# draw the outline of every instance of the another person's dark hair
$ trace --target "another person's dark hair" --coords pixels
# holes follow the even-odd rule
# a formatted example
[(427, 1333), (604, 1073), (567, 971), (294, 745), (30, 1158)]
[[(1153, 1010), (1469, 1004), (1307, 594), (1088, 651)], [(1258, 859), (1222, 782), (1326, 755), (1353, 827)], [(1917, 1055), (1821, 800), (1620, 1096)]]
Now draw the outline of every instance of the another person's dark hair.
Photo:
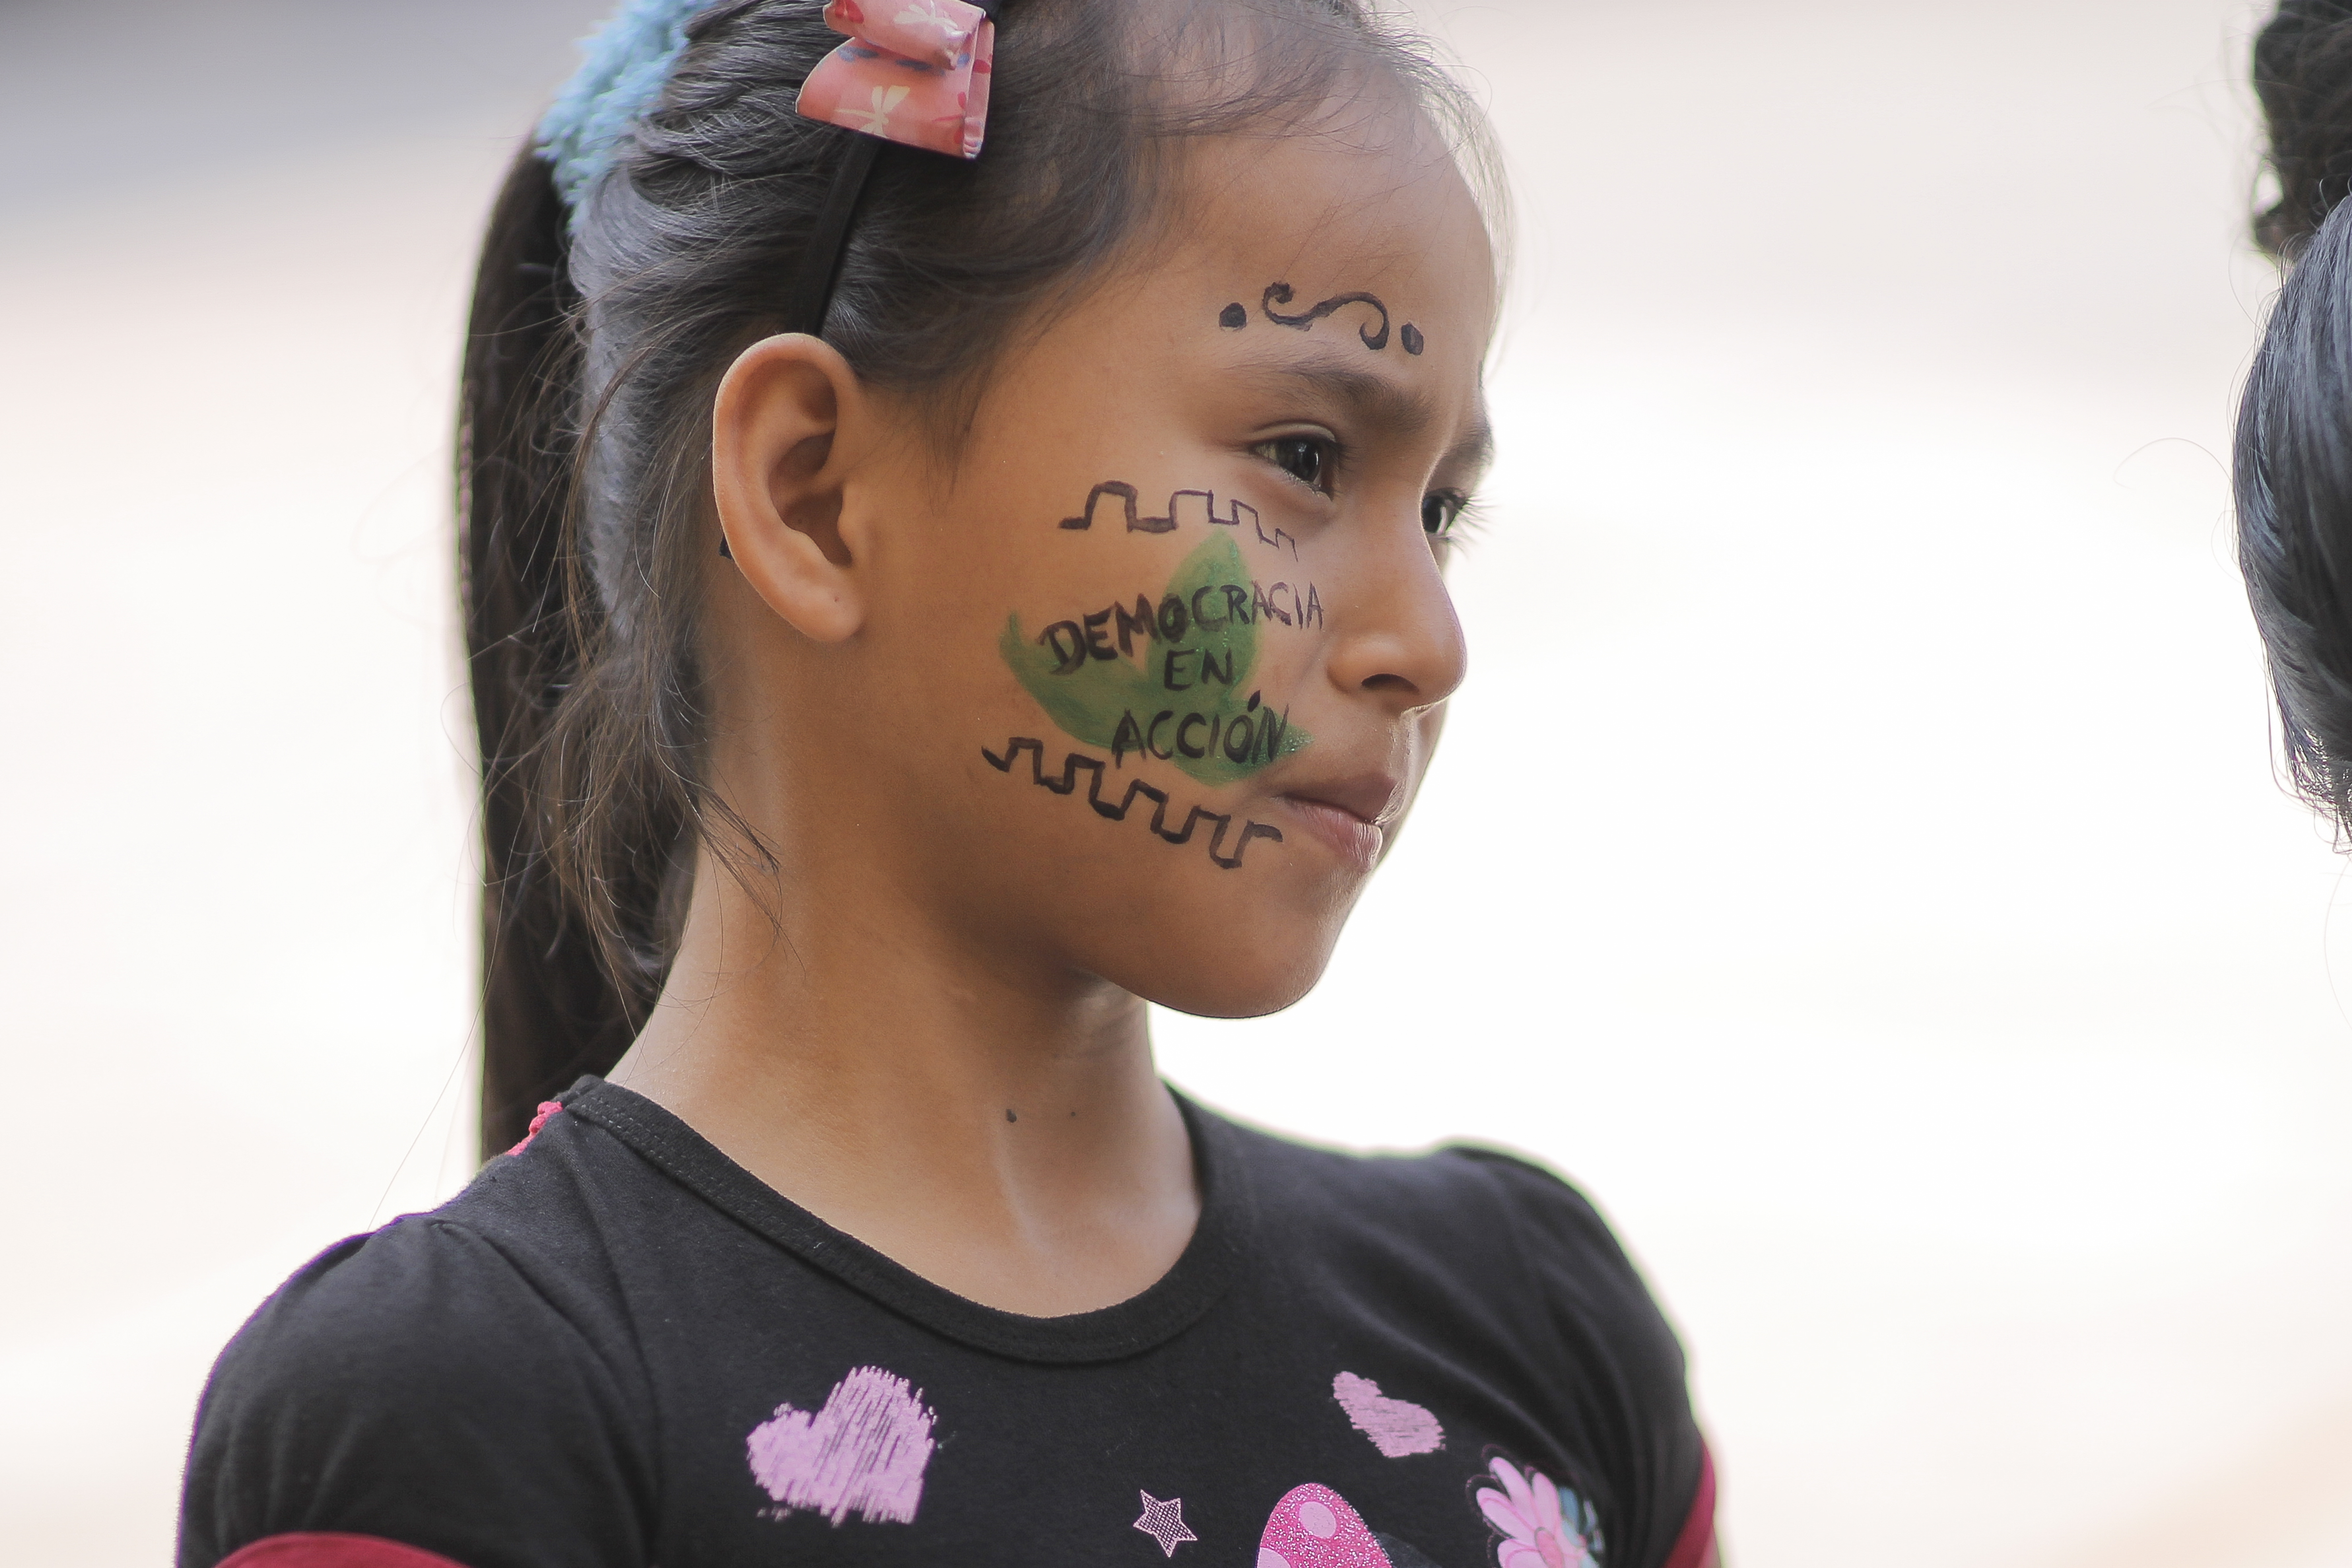
[[(718, 542), (706, 497), (709, 402), (732, 356), (772, 331), (846, 133), (793, 113), (798, 84), (839, 38), (822, 25), (820, 0), (722, 0), (688, 25), (689, 45), (662, 94), (570, 226), (546, 163), (526, 145), (495, 206), (476, 282), (461, 390), (458, 489), (466, 626), (482, 768), (484, 1057), (480, 1128), (486, 1154), (518, 1140), (536, 1101), (619, 1058), (667, 973), (698, 848), (748, 879), (776, 868), (701, 780), (705, 703), (698, 646), (701, 574)], [(997, 352), (1175, 216), (1171, 207), (1182, 139), (1225, 133), (1280, 133), (1367, 89), (1399, 89), (1451, 137), (1483, 196), (1496, 192), (1482, 122), (1419, 46), (1346, 0), (1019, 0), (1002, 16), (984, 153), (974, 163), (886, 145), (857, 209), (824, 333), (866, 382), (908, 397), (948, 452)]]
[(2352, 834), (2352, 209), (2339, 205), (2298, 247), (2302, 253), (2280, 292), (2242, 395), (2235, 443), (2234, 479), (2240, 558), (2279, 711), (2286, 767), (2294, 790)]
[(2291, 268), (2272, 310), (2240, 404), (2233, 468), (2240, 560), (2277, 703), (2287, 777), (2294, 791), (2352, 835), (2352, 223), (2342, 204), (2352, 189), (2352, 0), (2285, 0), (2256, 37), (2252, 78), (2264, 114), (2280, 199), (2255, 215), (2255, 239)]
[(2263, 248), (2284, 260), (2294, 260), (2327, 216), (2352, 190), (2352, 0), (2284, 0), (2256, 37), (2252, 53), (2252, 82), (2265, 119), (2268, 134), (2267, 162), (2278, 183), (2278, 199), (2254, 215), (2254, 237)]

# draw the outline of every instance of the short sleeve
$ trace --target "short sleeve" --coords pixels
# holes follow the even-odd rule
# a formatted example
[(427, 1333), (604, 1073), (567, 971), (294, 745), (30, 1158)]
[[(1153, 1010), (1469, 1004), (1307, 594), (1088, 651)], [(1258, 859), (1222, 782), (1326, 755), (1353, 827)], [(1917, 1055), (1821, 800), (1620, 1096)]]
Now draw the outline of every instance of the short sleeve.
[(210, 1568), (249, 1543), (280, 1535), (331, 1532), (383, 1538), (441, 1554), (468, 1568), (645, 1568), (653, 1496), (649, 1464), (634, 1449), (626, 1374), (491, 1244), (460, 1225), (418, 1215), (332, 1247), (296, 1274), (243, 1328), (218, 1359), (199, 1405), (184, 1489), (179, 1568)]
[(1553, 1174), (1524, 1161), (1484, 1149), (1452, 1150), (1477, 1163), (1501, 1190), (1533, 1283), (1559, 1335), (1566, 1384), (1560, 1394), (1572, 1427), (1585, 1434), (1601, 1468), (1609, 1568), (1662, 1568), (1675, 1556), (1696, 1510), (1712, 1515), (1713, 1491), (1706, 1445), (1691, 1410), (1683, 1348), (1634, 1266), (1601, 1216), (1582, 1194)]

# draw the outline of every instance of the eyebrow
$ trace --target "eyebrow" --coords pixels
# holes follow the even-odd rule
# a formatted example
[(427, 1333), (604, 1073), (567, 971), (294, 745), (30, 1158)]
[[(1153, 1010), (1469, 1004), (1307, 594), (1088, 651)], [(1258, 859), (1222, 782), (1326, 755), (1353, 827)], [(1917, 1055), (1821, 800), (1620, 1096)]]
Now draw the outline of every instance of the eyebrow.
[[(1277, 381), (1314, 390), (1344, 404), (1367, 423), (1409, 437), (1426, 431), (1436, 422), (1436, 412), (1428, 398), (1400, 386), (1387, 377), (1320, 355), (1286, 363), (1258, 362), (1246, 367), (1246, 373), (1259, 379)], [(1493, 430), (1481, 395), (1469, 426), (1441, 458), (1440, 466), (1482, 469), (1491, 461), (1495, 447)]]

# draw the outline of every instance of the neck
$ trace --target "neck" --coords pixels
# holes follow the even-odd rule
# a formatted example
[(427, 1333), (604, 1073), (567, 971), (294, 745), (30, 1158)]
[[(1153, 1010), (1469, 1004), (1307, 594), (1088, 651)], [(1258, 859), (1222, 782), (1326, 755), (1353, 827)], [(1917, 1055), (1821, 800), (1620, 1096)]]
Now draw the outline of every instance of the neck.
[(772, 913), (706, 855), (672, 973), (646, 1026), (610, 1079), (662, 1104), (780, 1194), (939, 1285), (992, 1307), (1043, 1317), (1110, 1306), (1146, 1289), (1175, 1262), (1198, 1219), (1198, 1200), (1184, 1124), (1154, 1071), (1143, 1003), (1092, 976), (1016, 976), (994, 953), (958, 942), (871, 875), (791, 876)]

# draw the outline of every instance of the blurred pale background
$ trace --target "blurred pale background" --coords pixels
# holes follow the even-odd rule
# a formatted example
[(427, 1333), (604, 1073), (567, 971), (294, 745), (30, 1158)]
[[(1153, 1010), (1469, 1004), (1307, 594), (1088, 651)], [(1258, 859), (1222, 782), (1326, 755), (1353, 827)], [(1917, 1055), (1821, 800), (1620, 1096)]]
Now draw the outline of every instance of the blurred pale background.
[[(1685, 1331), (1725, 1477), (1724, 1534), (1738, 1568), (2211, 1568), (2352, 1565), (2352, 919), (2336, 858), (2272, 780), (2261, 668), (2230, 560), (2223, 467), (2230, 403), (2273, 281), (2239, 239), (2253, 159), (2239, 0), (1435, 0), (1429, 12), (1496, 106), (1523, 207), (1519, 291), (1492, 388), (1503, 440), (1487, 533), (1459, 574), (1476, 666), (1417, 817), (1317, 995), (1265, 1022), (1160, 1021), (1171, 1075), (1236, 1112), (1358, 1146), (1474, 1134), (1530, 1149), (1583, 1181), (1617, 1218)], [(600, 0), (17, 1), (0, 8), (0, 620), (8, 1134), (0, 1140), (0, 1557), (110, 1568), (166, 1555), (184, 1426), (209, 1356), (279, 1277), (328, 1240), (454, 1191), (469, 1168), (469, 805), (445, 504), (451, 377), (470, 247), (495, 175)]]

